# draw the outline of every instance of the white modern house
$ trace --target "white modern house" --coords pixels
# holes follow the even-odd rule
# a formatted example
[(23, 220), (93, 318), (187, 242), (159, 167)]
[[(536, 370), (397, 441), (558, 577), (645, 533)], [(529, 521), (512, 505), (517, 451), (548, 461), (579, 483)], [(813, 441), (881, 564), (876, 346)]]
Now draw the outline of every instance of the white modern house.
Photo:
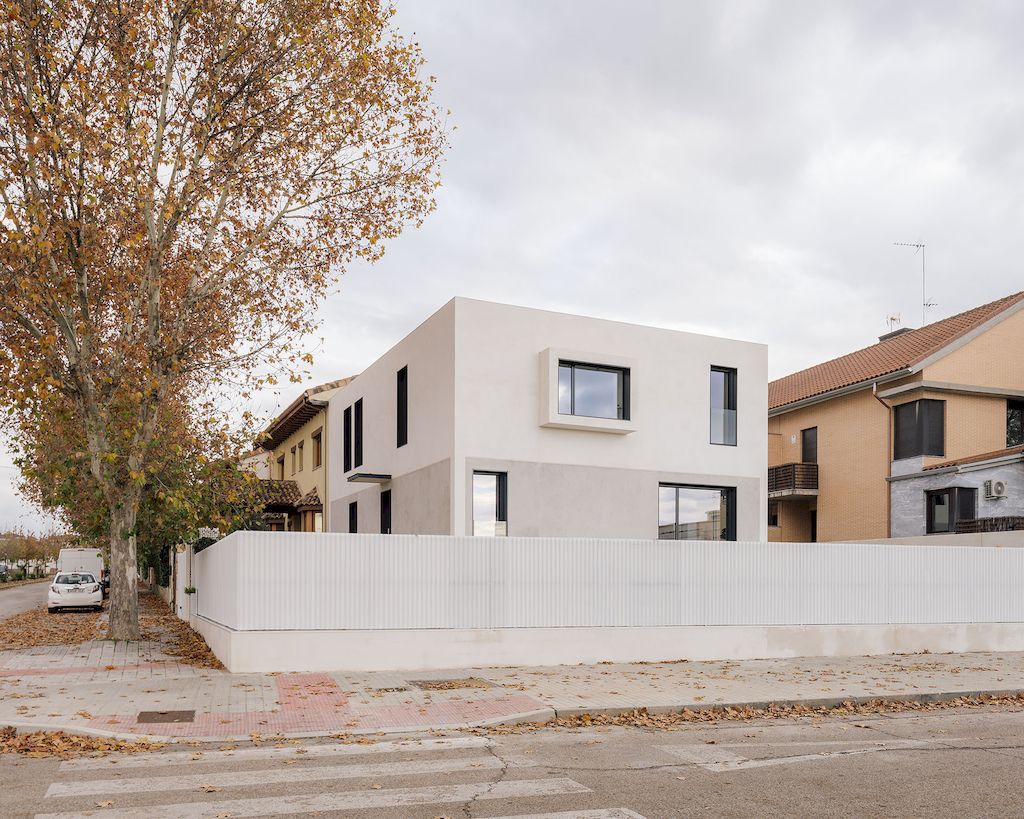
[(335, 433), (328, 454), (329, 530), (368, 533), (767, 541), (767, 448), (764, 427), (767, 410), (767, 349), (763, 345), (670, 330), (455, 297), (330, 398), (327, 421)]

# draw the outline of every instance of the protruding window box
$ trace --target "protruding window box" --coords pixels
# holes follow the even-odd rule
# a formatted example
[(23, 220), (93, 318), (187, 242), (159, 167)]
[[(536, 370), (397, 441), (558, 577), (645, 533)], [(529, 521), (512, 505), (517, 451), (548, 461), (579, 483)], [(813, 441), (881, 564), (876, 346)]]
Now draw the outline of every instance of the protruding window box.
[(547, 428), (570, 429), (623, 435), (635, 432), (636, 400), (632, 379), (635, 361), (623, 357), (575, 350), (548, 348), (540, 353), (540, 425)]

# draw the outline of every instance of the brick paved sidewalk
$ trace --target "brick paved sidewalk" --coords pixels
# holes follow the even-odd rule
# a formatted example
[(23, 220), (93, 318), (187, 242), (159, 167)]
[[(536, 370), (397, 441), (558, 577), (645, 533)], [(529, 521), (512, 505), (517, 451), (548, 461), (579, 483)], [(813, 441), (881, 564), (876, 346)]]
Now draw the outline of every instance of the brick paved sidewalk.
[[(0, 724), (118, 734), (204, 739), (246, 738), (252, 733), (293, 736), (457, 728), (516, 721), (538, 721), (580, 713), (620, 712), (640, 707), (661, 711), (729, 704), (805, 703), (827, 704), (853, 698), (942, 698), (968, 694), (1024, 691), (1024, 653), (988, 653), (840, 658), (513, 668), (483, 668), (410, 672), (269, 674), (237, 674), (182, 665), (148, 642), (126, 644), (97, 641), (80, 645), (0, 652)], [(195, 711), (191, 721), (172, 723), (140, 722), (140, 712)], [(423, 686), (423, 682), (474, 679), (473, 687)]]

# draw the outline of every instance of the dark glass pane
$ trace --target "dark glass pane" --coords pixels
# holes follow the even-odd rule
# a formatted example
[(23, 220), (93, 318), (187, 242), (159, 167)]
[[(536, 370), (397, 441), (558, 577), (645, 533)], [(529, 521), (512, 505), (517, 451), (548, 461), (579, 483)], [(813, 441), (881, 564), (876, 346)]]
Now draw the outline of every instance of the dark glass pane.
[(349, 533), (358, 533), (358, 506), (357, 502), (350, 502), (348, 507), (349, 511)]
[(801, 459), (803, 463), (817, 463), (818, 454), (817, 445), (817, 427), (801, 431), (802, 447)]
[(938, 400), (921, 400), (924, 425), (923, 435), (924, 443), (924, 449), (923, 454), (937, 456), (945, 455), (944, 442), (944, 418), (945, 402)]
[(397, 372), (396, 394), (397, 416), (396, 445), (400, 447), (406, 445), (408, 441), (408, 368), (404, 367)]
[(1007, 447), (1024, 446), (1024, 402), (1018, 401), (1009, 401), (1007, 407)]
[(614, 419), (620, 418), (621, 398), (621, 372), (593, 369), (577, 365), (574, 369), (573, 400), (573, 415)]
[(710, 374), (711, 444), (735, 445), (737, 441), (736, 428), (736, 370), (723, 368), (712, 368)]
[(939, 492), (928, 495), (929, 509), (929, 518), (930, 522), (929, 533), (949, 532), (950, 528), (950, 501), (948, 492)]
[(380, 530), (382, 534), (391, 534), (391, 490), (383, 490), (380, 496)]
[(355, 402), (354, 409), (354, 438), (353, 457), (354, 467), (362, 466), (363, 462), (363, 401), (360, 399)]
[(345, 472), (351, 471), (352, 466), (352, 442), (351, 438), (352, 420), (352, 408), (348, 407), (344, 410), (343, 417), (343, 467)]
[(957, 513), (956, 520), (972, 520), (976, 518), (977, 512), (977, 490), (968, 488), (960, 488), (956, 490), (957, 496)]

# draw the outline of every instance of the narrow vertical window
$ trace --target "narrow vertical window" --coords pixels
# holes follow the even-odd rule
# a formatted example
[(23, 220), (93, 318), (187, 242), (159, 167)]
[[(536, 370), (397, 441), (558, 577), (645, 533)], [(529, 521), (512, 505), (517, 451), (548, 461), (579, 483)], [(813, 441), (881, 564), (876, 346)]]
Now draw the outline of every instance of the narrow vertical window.
[(1007, 447), (1024, 446), (1024, 401), (1008, 401), (1007, 406)]
[(351, 533), (358, 533), (358, 503), (355, 501), (351, 501), (348, 506), (348, 531)]
[(406, 366), (397, 371), (396, 389), (397, 411), (397, 435), (396, 444), (398, 448), (408, 444), (408, 367)]
[(768, 527), (779, 527), (779, 501), (769, 501), (768, 512)]
[(713, 366), (710, 372), (711, 444), (736, 446), (737, 442), (737, 369)]
[(290, 471), (293, 476), (296, 472), (296, 448), (294, 445), (290, 450)]
[(502, 472), (474, 472), (472, 486), (473, 536), (507, 536), (507, 474)]
[(392, 495), (391, 490), (383, 490), (380, 495), (380, 532), (383, 534), (390, 534), (392, 526)]
[(354, 403), (354, 429), (353, 466), (358, 467), (363, 465), (363, 401), (360, 399)]
[(323, 454), (322, 445), (322, 429), (318, 429), (311, 435), (312, 449), (312, 469), (318, 469), (322, 464), (322, 458)]
[(285, 455), (283, 454), (277, 458), (278, 474), (280, 480), (285, 480)]
[(302, 472), (304, 468), (304, 442), (299, 442), (297, 448), (298, 471)]
[(352, 406), (345, 408), (343, 415), (343, 464), (344, 472), (349, 472), (352, 468), (352, 442), (351, 438), (352, 418)]

